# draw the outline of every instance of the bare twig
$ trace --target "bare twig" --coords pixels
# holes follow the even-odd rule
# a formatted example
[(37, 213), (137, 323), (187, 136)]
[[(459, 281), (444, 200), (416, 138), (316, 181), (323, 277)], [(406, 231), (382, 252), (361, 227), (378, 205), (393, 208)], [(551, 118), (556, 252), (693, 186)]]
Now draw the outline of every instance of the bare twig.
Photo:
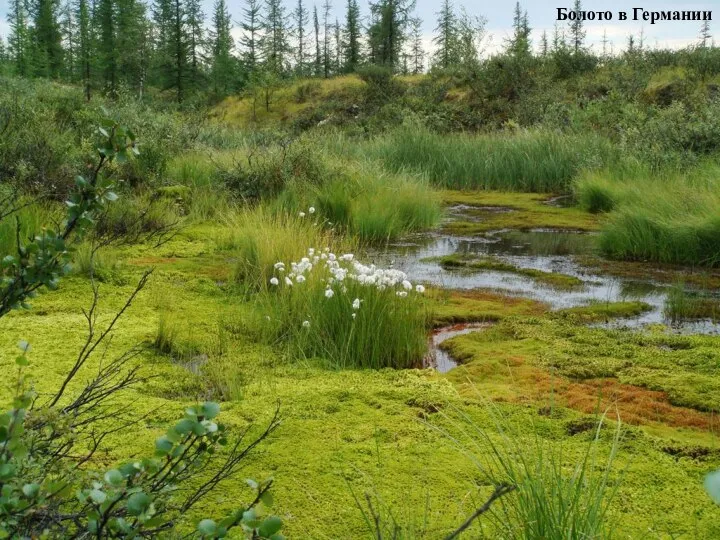
[(501, 484), (496, 486), (494, 491), (486, 502), (480, 507), (461, 525), (454, 531), (444, 538), (447, 540), (451, 540), (456, 538), (463, 532), (470, 527), (477, 518), (488, 511), (493, 503), (498, 499), (518, 488), (514, 485), (506, 484)]

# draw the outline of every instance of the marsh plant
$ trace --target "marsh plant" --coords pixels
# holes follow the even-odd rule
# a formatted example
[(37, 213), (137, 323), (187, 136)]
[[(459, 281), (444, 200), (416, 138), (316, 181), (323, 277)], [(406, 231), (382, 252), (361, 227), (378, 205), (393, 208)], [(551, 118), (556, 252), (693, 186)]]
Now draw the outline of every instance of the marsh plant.
[(440, 428), (476, 465), (487, 484), (495, 487), (514, 486), (514, 490), (501, 496), (486, 517), (502, 538), (533, 539), (591, 539), (608, 538), (612, 529), (612, 518), (609, 512), (610, 505), (617, 492), (622, 473), (616, 469), (616, 460), (623, 432), (619, 418), (614, 431), (607, 433), (609, 427), (604, 415), (599, 415), (587, 424), (585, 448), (571, 450), (563, 445), (541, 437), (536, 428), (531, 436), (523, 435), (524, 430), (514, 420), (504, 416), (493, 404), (486, 403), (485, 407), (495, 427), (489, 429), (479, 424), (465, 412), (458, 411), (446, 415), (450, 428)]
[(265, 316), (264, 324), (269, 328), (273, 339), (285, 342), (294, 356), (305, 358), (319, 357), (328, 359), (333, 366), (341, 368), (406, 368), (419, 366), (427, 347), (426, 338), (427, 312), (422, 298), (425, 288), (420, 284), (412, 284), (400, 270), (379, 268), (356, 261), (353, 254), (336, 255), (328, 248), (321, 249), (309, 248), (305, 256), (296, 262), (275, 262), (274, 275), (268, 279), (269, 287), (259, 299)]

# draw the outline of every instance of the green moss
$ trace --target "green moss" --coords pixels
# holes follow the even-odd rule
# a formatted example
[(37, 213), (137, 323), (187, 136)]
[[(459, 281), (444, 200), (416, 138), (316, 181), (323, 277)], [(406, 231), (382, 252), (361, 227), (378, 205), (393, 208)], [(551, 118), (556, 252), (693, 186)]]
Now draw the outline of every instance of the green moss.
[[(468, 375), (488, 397), (509, 399), (497, 407), (521, 426), (528, 437), (541, 437), (564, 447), (564, 456), (577, 456), (586, 445), (586, 432), (568, 436), (566, 424), (584, 415), (565, 409), (552, 417), (537, 416), (538, 406), (512, 402), (514, 388), (501, 377), (523, 357), (531, 365), (571, 373), (583, 366), (602, 366), (623, 379), (674, 390), (673, 400), (717, 404), (717, 338), (682, 338), (662, 335), (639, 336), (588, 329), (543, 317), (546, 307), (534, 301), (475, 291), (427, 291), (427, 298), (435, 313), (435, 325), (464, 320), (501, 320), (496, 327), (451, 343), (468, 364), (444, 377), (429, 370), (326, 370), (321, 361), (289, 362), (283, 349), (260, 344), (249, 321), (257, 318), (256, 305), (216, 280), (234, 265), (232, 251), (219, 252), (213, 241), (221, 230), (215, 225), (189, 229), (159, 249), (150, 250), (137, 246), (117, 250), (123, 281), (102, 284), (98, 324), (105, 325), (123, 302), (144, 266), (157, 267), (150, 283), (121, 320), (107, 353), (110, 357), (140, 343), (149, 344), (155, 340), (161, 315), (170, 314), (176, 322), (175, 347), (163, 353), (150, 349), (136, 360), (152, 380), (122, 396), (120, 405), (144, 418), (129, 437), (125, 431), (111, 436), (97, 464), (101, 468), (116, 460), (151, 453), (154, 440), (185, 406), (208, 396), (223, 401), (221, 419), (236, 431), (252, 425), (251, 431), (260, 429), (280, 402), (283, 422), (279, 430), (249, 458), (243, 475), (259, 478), (274, 476), (275, 511), (284, 518), (287, 537), (362, 537), (368, 533), (351, 493), (376, 492), (404, 524), (428, 522), (425, 537), (443, 537), (474, 510), (479, 470), (443, 433), (428, 426), (451, 429), (442, 411), (461, 411), (483, 429), (497, 430), (486, 404), (468, 384)], [(662, 531), (689, 527), (687, 508), (693, 508), (693, 526), (702, 537), (717, 536), (718, 511), (702, 493), (701, 476), (719, 461), (711, 454), (699, 461), (673, 456), (665, 448), (701, 446), (706, 442), (668, 430), (647, 435), (633, 431), (621, 448), (622, 481), (613, 511), (620, 521), (616, 529), (628, 536), (643, 535), (651, 526)], [(15, 343), (24, 338), (32, 342), (30, 376), (42, 396), (58, 387), (84, 341), (86, 324), (80, 310), (88, 305), (92, 295), (87, 279), (77, 276), (64, 280), (59, 291), (39, 296), (30, 312), (20, 312), (0, 320), (0, 368), (12, 373)], [(186, 516), (186, 528), (209, 510), (216, 516), (252, 496), (242, 482), (230, 482), (210, 498), (209, 505)], [(70, 392), (96, 372), (99, 356), (87, 365)], [(474, 535), (494, 535), (491, 526), (483, 521), (470, 531)], [(10, 389), (3, 385), (1, 397), (7, 401)]]
[[(488, 361), (497, 368), (515, 366), (522, 371), (531, 367), (549, 370), (560, 376), (578, 380), (587, 380), (611, 377), (622, 383), (665, 393), (673, 406), (692, 408), (701, 411), (712, 411), (720, 398), (720, 338), (711, 336), (679, 336), (658, 332), (642, 333), (577, 326), (577, 318), (563, 319), (554, 314), (554, 318), (526, 319), (508, 319), (485, 331), (456, 337), (442, 344), (455, 358), (467, 365), (470, 372), (485, 377), (492, 369), (488, 367)], [(499, 374), (504, 382), (508, 372), (506, 368)], [(624, 310), (623, 306), (612, 311), (615, 316)]]
[[(465, 205), (478, 208), (476, 210), (470, 209), (468, 215), (473, 216), (472, 220), (449, 221), (444, 227), (446, 231), (462, 235), (469, 235), (501, 229), (522, 229), (545, 228), (593, 231), (599, 228), (598, 217), (575, 207), (562, 207), (548, 204), (549, 196), (540, 194), (522, 193), (508, 193), (488, 191), (477, 192), (443, 191), (442, 196), (445, 205)], [(493, 211), (493, 209), (507, 209), (507, 211)]]
[(438, 327), (456, 323), (471, 322), (494, 322), (513, 315), (537, 315), (547, 311), (547, 306), (532, 299), (508, 297), (501, 294), (479, 290), (456, 290), (434, 289), (427, 292), (427, 296), (429, 303), (429, 309), (432, 314), (432, 325)]
[(485, 257), (478, 259), (470, 257), (466, 257), (460, 254), (454, 254), (438, 258), (438, 262), (444, 269), (460, 269), (470, 271), (476, 271), (487, 270), (511, 273), (528, 277), (545, 284), (560, 289), (570, 290), (584, 287), (583, 281), (576, 277), (560, 273), (548, 272), (536, 269), (518, 267), (493, 257)]

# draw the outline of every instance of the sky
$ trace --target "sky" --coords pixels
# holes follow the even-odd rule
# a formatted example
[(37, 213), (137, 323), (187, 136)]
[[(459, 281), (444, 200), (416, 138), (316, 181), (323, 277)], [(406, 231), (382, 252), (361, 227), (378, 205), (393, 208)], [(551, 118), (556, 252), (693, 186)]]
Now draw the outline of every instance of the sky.
[[(628, 35), (644, 33), (646, 45), (653, 47), (680, 48), (697, 41), (701, 22), (660, 21), (653, 25), (648, 22), (627, 20), (619, 22), (617, 15), (618, 10), (630, 10), (634, 7), (643, 7), (646, 11), (683, 10), (714, 11), (710, 30), (720, 43), (720, 0), (689, 1), (685, 0), (647, 0), (643, 2), (629, 3), (625, 0), (585, 0), (582, 8), (586, 10), (610, 10), (613, 14), (613, 20), (608, 22), (586, 22), (587, 42), (597, 50), (601, 51), (601, 44), (604, 30), (614, 51), (624, 48)], [(470, 0), (454, 0), (456, 6), (464, 5), (470, 15), (483, 16), (487, 21), (488, 36), (485, 41), (485, 55), (500, 49), (505, 39), (510, 35), (512, 23), (514, 2), (481, 2)], [(525, 0), (520, 3), (528, 14), (535, 45), (539, 43), (541, 33), (545, 29), (550, 36), (555, 23), (558, 7), (572, 7), (572, 0), (555, 0), (551, 2), (540, 0)], [(436, 16), (441, 0), (416, 0), (416, 13), (423, 21), (423, 34), (427, 51), (432, 49), (432, 37)], [(9, 0), (0, 0), (0, 36), (6, 37), (8, 33), (7, 14)], [(235, 20), (240, 19), (245, 0), (227, 0), (231, 14)], [(334, 5), (335, 15), (343, 22), (345, 0), (331, 0)], [(368, 0), (359, 0), (363, 16), (368, 12)], [(206, 13), (210, 14), (213, 0), (204, 0)], [(289, 11), (295, 0), (286, 0)], [(312, 0), (305, 0), (306, 4), (312, 7)], [(239, 30), (235, 28), (234, 35), (239, 37)], [(318, 9), (324, 0), (317, 0)], [(561, 26), (566, 26), (568, 22), (560, 22)]]

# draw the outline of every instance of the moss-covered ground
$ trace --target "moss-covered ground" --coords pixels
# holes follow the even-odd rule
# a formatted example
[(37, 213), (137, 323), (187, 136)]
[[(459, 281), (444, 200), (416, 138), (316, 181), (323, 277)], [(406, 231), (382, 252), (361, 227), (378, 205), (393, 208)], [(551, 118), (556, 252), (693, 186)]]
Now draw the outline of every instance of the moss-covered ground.
[[(490, 400), (531, 438), (538, 437), (563, 447), (566, 458), (580, 454), (591, 439), (596, 411), (617, 410), (627, 426), (614, 479), (620, 486), (611, 511), (618, 537), (720, 537), (720, 512), (703, 493), (702, 476), (720, 465), (714, 412), (720, 399), (720, 337), (673, 337), (659, 330), (643, 334), (584, 327), (584, 321), (642, 311), (642, 305), (617, 305), (558, 314), (535, 302), (482, 291), (427, 291), (436, 326), (465, 321), (494, 321), (492, 328), (448, 340), (444, 345), (464, 364), (443, 376), (431, 370), (327, 370), (321, 361), (292, 362), (280, 347), (259, 344), (256, 307), (230, 280), (235, 254), (212, 241), (221, 234), (219, 226), (186, 229), (161, 248), (125, 247), (109, 254), (118, 263), (100, 289), (99, 327), (106, 323), (124, 301), (144, 267), (156, 267), (150, 281), (117, 326), (107, 354), (112, 356), (141, 343), (148, 348), (137, 360), (153, 379), (123, 395), (121, 406), (144, 417), (132, 433), (116, 433), (96, 460), (102, 465), (152, 452), (154, 438), (192, 402), (209, 398), (222, 402), (221, 419), (232, 426), (263, 425), (280, 404), (283, 425), (249, 458), (244, 474), (249, 477), (275, 477), (275, 511), (283, 517), (288, 538), (354, 538), (370, 536), (352, 493), (375, 492), (401, 522), (427, 538), (442, 537), (470, 514), (488, 489), (476, 467), (446, 435), (431, 426), (447, 427), (454, 410), (464, 412), (479, 426), (494, 430), (496, 421), (485, 400)], [(0, 368), (6, 372), (3, 398), (8, 398), (14, 375), (14, 347), (20, 338), (33, 343), (29, 374), (42, 396), (56, 389), (71, 366), (87, 332), (81, 309), (88, 306), (92, 296), (89, 279), (78, 275), (63, 280), (60, 290), (37, 297), (32, 310), (0, 319)], [(539, 197), (494, 194), (482, 202), (523, 209), (534, 226), (594, 229), (594, 217), (545, 205)], [(216, 516), (250, 495), (241, 477), (214, 493), (207, 502)], [(152, 347), (160, 325), (171, 338), (163, 353)], [(479, 522), (467, 537), (494, 536), (486, 521)], [(91, 376), (101, 360), (99, 356), (78, 377), (78, 385)], [(466, 204), (461, 194), (447, 195), (448, 203)], [(189, 525), (200, 514), (187, 515)]]
[(489, 191), (478, 192), (444, 191), (442, 197), (446, 205), (451, 206), (464, 205), (463, 214), (470, 217), (447, 221), (444, 228), (447, 232), (462, 235), (469, 235), (504, 229), (521, 229), (546, 228), (591, 231), (599, 229), (600, 224), (597, 216), (584, 211), (576, 207), (564, 207), (551, 204), (552, 196), (530, 193), (509, 193)]

